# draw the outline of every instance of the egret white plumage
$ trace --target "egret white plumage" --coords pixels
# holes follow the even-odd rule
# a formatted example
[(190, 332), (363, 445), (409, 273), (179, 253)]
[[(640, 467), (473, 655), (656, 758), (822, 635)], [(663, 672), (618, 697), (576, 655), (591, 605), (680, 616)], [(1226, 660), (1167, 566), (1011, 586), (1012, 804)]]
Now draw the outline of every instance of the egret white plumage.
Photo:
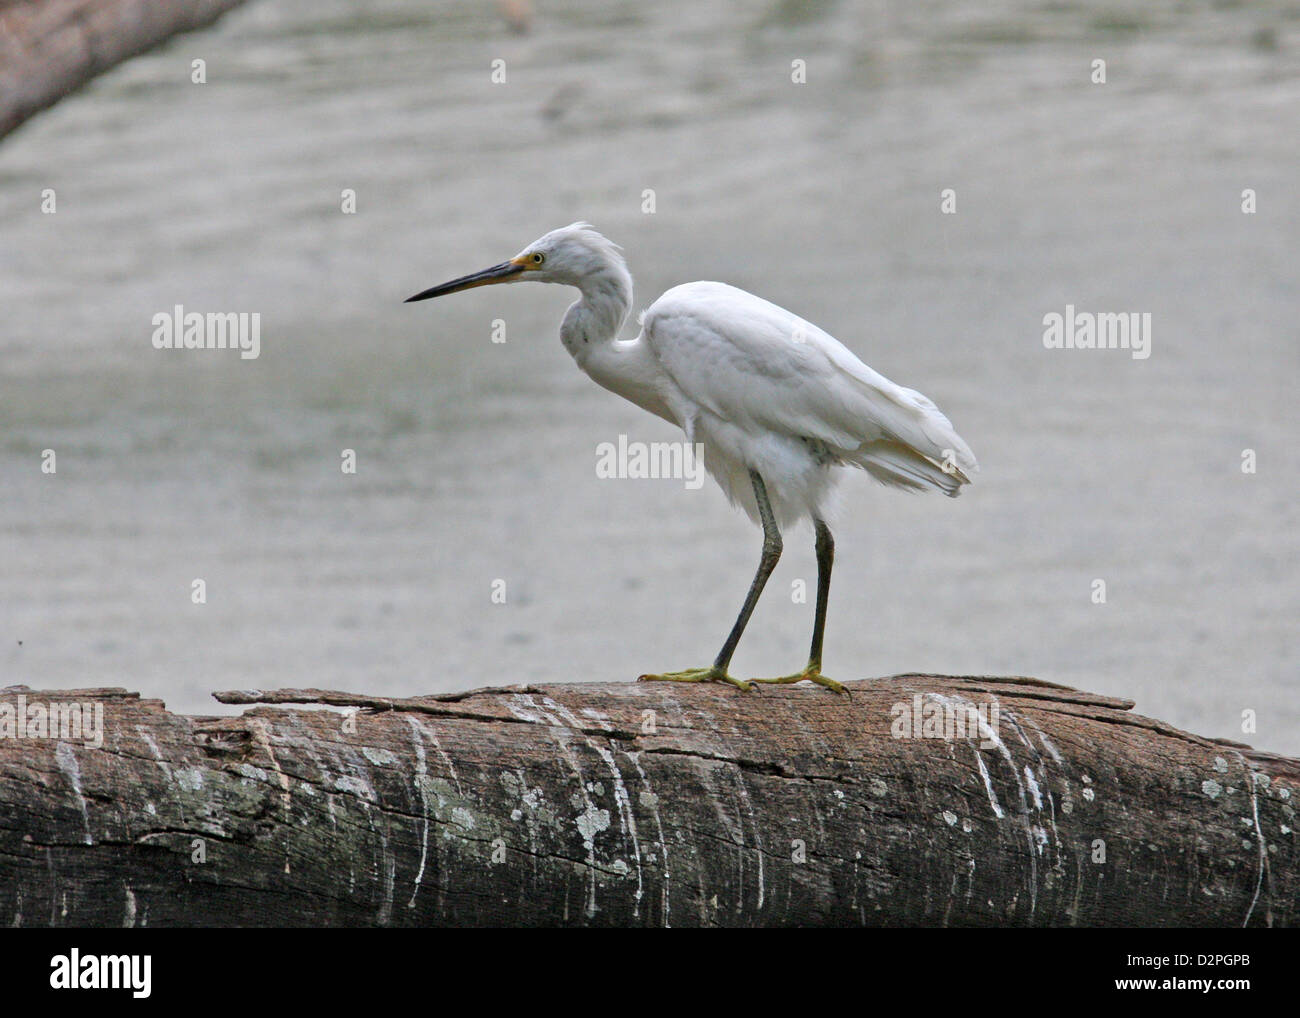
[[(721, 282), (694, 282), (672, 287), (642, 313), (636, 339), (618, 339), (632, 304), (632, 280), (619, 247), (581, 221), (546, 234), (508, 261), (417, 293), (409, 303), (486, 285), (532, 280), (574, 286), (582, 297), (568, 308), (560, 328), (561, 342), (580, 368), (601, 386), (681, 428), (688, 442), (702, 446), (705, 469), (764, 531), (761, 561), (736, 621), (711, 667), (639, 677), (644, 680), (717, 681), (752, 690), (751, 682), (794, 683), (805, 679), (842, 693), (843, 687), (820, 672), (834, 543), (824, 515), (838, 467), (857, 466), (885, 484), (914, 491), (933, 490), (955, 497), (979, 467), (971, 450), (931, 400), (878, 374), (823, 330), (775, 304)], [(741, 680), (728, 675), (731, 658), (782, 549), (781, 529), (807, 517), (813, 526), (819, 579), (809, 662), (802, 671), (778, 678)]]

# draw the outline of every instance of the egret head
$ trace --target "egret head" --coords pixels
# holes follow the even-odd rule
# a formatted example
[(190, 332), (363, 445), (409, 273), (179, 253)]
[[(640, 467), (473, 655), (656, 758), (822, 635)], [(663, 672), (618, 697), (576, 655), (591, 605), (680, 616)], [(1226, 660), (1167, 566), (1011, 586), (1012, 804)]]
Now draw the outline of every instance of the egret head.
[(609, 276), (630, 280), (620, 249), (585, 222), (577, 222), (550, 232), (527, 246), (513, 258), (480, 271), (425, 290), (409, 298), (407, 302), (420, 301), (484, 285), (522, 281), (548, 282), (583, 287), (585, 283)]

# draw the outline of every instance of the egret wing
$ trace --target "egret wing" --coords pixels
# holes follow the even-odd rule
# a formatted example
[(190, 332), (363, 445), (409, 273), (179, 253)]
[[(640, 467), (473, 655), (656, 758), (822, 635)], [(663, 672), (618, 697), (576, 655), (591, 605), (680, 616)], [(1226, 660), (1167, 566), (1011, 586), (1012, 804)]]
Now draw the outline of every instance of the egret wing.
[(692, 283), (669, 290), (643, 316), (644, 337), (661, 365), (686, 398), (722, 419), (753, 432), (767, 431), (821, 440), (839, 456), (856, 462), (866, 446), (880, 445), (883, 452), (904, 450), (940, 464), (951, 457), (963, 472), (979, 469), (972, 452), (931, 400), (914, 390), (899, 386), (870, 368), (827, 333), (789, 311), (737, 288), (719, 283)]

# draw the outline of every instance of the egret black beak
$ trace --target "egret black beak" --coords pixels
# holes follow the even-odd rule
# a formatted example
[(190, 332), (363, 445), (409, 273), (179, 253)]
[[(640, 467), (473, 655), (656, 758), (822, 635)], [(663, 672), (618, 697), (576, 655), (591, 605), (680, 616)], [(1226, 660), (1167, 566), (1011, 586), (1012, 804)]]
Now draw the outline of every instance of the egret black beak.
[(526, 265), (512, 260), (501, 263), (480, 271), (425, 290), (409, 298), (404, 302), (417, 302), (477, 287), (505, 281), (525, 271)]

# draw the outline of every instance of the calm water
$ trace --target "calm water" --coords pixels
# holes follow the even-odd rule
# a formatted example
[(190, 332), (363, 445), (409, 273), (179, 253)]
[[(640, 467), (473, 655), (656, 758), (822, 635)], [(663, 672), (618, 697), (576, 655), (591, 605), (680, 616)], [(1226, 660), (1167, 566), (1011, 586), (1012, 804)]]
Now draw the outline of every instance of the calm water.
[[(1029, 674), (1138, 700), (1138, 709), (1199, 732), (1300, 753), (1296, 628), (1300, 563), (1296, 389), (1300, 22), (1284, 3), (994, 4), (542, 3), (530, 35), (511, 35), (492, 6), (274, 0), (122, 67), (0, 144), (0, 553), (0, 685), (128, 685), (184, 711), (213, 712), (212, 688), (309, 685), (407, 695), (513, 681), (607, 680), (708, 662), (727, 631), (758, 557), (759, 535), (711, 486), (596, 478), (598, 442), (673, 439), (673, 430), (593, 386), (565, 356), (555, 333), (570, 293), (518, 286), (404, 308), (408, 293), (508, 256), (549, 228), (585, 217), (626, 247), (642, 307), (674, 282), (716, 277), (753, 290), (816, 320), (884, 373), (935, 398), (978, 453), (984, 470), (960, 501), (904, 496), (853, 477), (844, 487), (826, 671), (841, 680), (910, 670)], [(792, 583), (814, 578), (810, 534), (796, 533), (735, 660), (736, 674), (774, 674), (803, 664), (812, 607), (791, 602)], [(174, 306), (262, 313), (262, 357), (152, 349), (151, 317)], [(1065, 307), (1153, 314), (1152, 355), (1043, 349), (1042, 317)], [(941, 189), (956, 189), (957, 215), (939, 214)], [(339, 213), (341, 189), (357, 190), (358, 214)], [(192, 58), (207, 60), (208, 84), (189, 83)], [(1089, 83), (1092, 59), (1107, 59), (1107, 85)], [(57, 189), (57, 215), (39, 213), (45, 187)], [(1241, 214), (1242, 189), (1256, 189), (1259, 213)], [(1259, 734), (1241, 736), (1244, 709), (1258, 712)], [(208, 604), (190, 603), (193, 578), (207, 581)], [(357, 474), (340, 472), (342, 449), (357, 450)], [(57, 475), (40, 473), (45, 448), (57, 451)], [(793, 59), (807, 61), (807, 84), (790, 82)], [(507, 83), (492, 84), (489, 63), (506, 60)], [(1093, 580), (1106, 580), (1107, 604), (1092, 604)], [(1245, 448), (1256, 450), (1258, 473), (1241, 472)], [(496, 318), (507, 322), (507, 343), (489, 340)]]

